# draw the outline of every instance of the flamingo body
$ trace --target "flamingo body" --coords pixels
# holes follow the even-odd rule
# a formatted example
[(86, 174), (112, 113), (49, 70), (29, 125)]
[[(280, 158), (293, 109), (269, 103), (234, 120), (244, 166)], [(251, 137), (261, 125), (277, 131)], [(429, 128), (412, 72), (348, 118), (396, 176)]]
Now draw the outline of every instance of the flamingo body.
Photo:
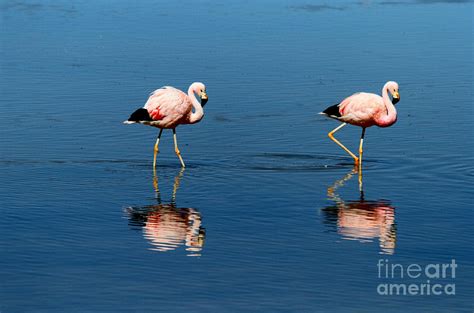
[[(172, 129), (174, 134), (175, 147), (175, 151), (179, 158), (183, 167), (185, 166), (180, 154), (177, 144), (176, 133), (175, 128), (181, 124), (193, 124), (198, 122), (203, 118), (204, 114), (203, 107), (207, 101), (206, 87), (203, 83), (195, 82), (189, 88), (187, 94), (173, 87), (167, 86), (162, 87), (152, 92), (149, 97), (143, 108), (141, 108), (132, 113), (128, 120), (123, 123), (130, 124), (138, 123), (155, 127), (160, 128), (160, 132), (155, 145), (154, 169), (156, 165), (156, 155), (158, 152), (158, 145), (163, 129)], [(199, 95), (201, 102), (198, 101), (195, 94)]]
[(148, 112), (151, 118), (154, 122), (153, 126), (161, 128), (173, 128), (180, 124), (189, 124), (190, 116), (193, 107), (191, 99), (183, 92), (175, 88), (166, 86), (152, 92), (144, 107)]
[[(320, 113), (338, 120), (344, 123), (329, 133), (329, 137), (350, 154), (354, 159), (356, 164), (359, 164), (359, 160), (362, 156), (362, 145), (365, 132), (365, 128), (373, 126), (384, 127), (388, 127), (394, 124), (397, 120), (397, 112), (394, 106), (399, 100), (398, 86), (397, 82), (389, 81), (384, 86), (382, 90), (382, 96), (371, 93), (362, 92), (351, 95), (338, 104), (329, 107)], [(359, 151), (359, 159), (343, 145), (333, 137), (333, 134), (341, 128), (346, 125), (346, 123), (357, 126), (362, 127), (362, 133)], [(390, 100), (388, 93), (392, 94), (393, 100)]]
[(397, 111), (391, 102), (391, 110), (389, 113), (389, 108), (385, 105), (384, 100), (381, 96), (371, 93), (360, 92), (352, 95), (346, 98), (340, 103), (326, 109), (323, 113), (330, 117), (349, 124), (366, 128), (371, 126), (388, 127), (394, 124), (397, 120)]
[(386, 127), (393, 125), (397, 119), (396, 110), (387, 117), (388, 110), (384, 104), (383, 98), (378, 95), (370, 93), (357, 93), (343, 100), (338, 106), (339, 115), (338, 120), (357, 126), (364, 127), (369, 127), (373, 126)]

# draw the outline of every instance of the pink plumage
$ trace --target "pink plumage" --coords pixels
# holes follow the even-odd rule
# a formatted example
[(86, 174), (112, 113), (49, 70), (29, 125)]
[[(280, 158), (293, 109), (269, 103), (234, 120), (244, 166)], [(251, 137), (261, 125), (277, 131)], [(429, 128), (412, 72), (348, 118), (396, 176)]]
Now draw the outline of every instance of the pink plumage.
[[(193, 106), (194, 95), (192, 95), (193, 99), (188, 95), (178, 89), (171, 87), (163, 87), (154, 91), (150, 96), (144, 107), (148, 112), (151, 118), (156, 122), (153, 126), (161, 128), (173, 128), (179, 124), (186, 124), (195, 123), (201, 120), (203, 116), (202, 106), (199, 113), (193, 116), (192, 110)], [(199, 105), (195, 105), (196, 108)]]
[[(183, 167), (186, 167), (183, 161), (178, 148), (175, 128), (181, 124), (193, 124), (198, 122), (203, 118), (204, 114), (203, 107), (208, 100), (205, 85), (199, 82), (194, 82), (189, 88), (187, 94), (173, 87), (167, 86), (158, 89), (151, 93), (143, 108), (137, 110), (123, 123), (128, 124), (138, 123), (161, 128), (155, 146), (154, 161), (153, 166), (154, 170), (156, 166), (156, 156), (158, 152), (158, 146), (163, 129), (172, 129), (174, 135), (175, 151), (178, 156)], [(200, 97), (201, 102), (197, 101), (196, 94)]]
[[(353, 157), (357, 166), (362, 161), (362, 146), (365, 133), (365, 128), (373, 126), (386, 127), (393, 125), (397, 120), (397, 112), (394, 106), (400, 99), (398, 91), (399, 88), (397, 83), (393, 81), (389, 81), (384, 86), (382, 90), (382, 96), (371, 93), (356, 93), (346, 98), (340, 103), (329, 107), (321, 113), (344, 123), (339, 126), (327, 135)], [(334, 133), (348, 123), (357, 126), (362, 127), (362, 134), (359, 149), (359, 158), (348, 149), (333, 137)], [(392, 94), (393, 100), (390, 100), (388, 93)]]
[(395, 123), (397, 119), (396, 110), (390, 101), (389, 107), (385, 104), (383, 98), (378, 95), (370, 93), (358, 93), (343, 100), (339, 106), (339, 111), (341, 115), (340, 120), (353, 125), (364, 127), (376, 126), (383, 127), (388, 127)]

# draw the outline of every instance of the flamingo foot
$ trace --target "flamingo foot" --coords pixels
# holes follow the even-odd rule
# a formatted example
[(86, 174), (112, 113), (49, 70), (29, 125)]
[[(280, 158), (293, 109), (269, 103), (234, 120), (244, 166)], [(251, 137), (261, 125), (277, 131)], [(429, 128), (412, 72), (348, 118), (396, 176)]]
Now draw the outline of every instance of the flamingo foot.
[(179, 159), (181, 163), (183, 169), (184, 167), (185, 169), (185, 164), (182, 158), (180, 151), (177, 149), (176, 148), (175, 152)]
[(357, 168), (360, 164), (359, 158), (355, 157), (354, 160), (354, 164)]

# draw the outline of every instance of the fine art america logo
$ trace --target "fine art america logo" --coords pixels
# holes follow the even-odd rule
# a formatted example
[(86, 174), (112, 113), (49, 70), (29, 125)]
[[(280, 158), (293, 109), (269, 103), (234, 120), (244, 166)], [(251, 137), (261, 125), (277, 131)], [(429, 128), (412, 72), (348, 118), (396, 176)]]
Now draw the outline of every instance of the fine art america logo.
[(455, 281), (457, 264), (453, 258), (450, 263), (432, 263), (423, 265), (415, 263), (407, 265), (396, 263), (392, 263), (387, 259), (379, 259), (377, 264), (379, 280), (383, 280), (377, 285), (377, 292), (379, 295), (400, 296), (426, 296), (455, 295)]

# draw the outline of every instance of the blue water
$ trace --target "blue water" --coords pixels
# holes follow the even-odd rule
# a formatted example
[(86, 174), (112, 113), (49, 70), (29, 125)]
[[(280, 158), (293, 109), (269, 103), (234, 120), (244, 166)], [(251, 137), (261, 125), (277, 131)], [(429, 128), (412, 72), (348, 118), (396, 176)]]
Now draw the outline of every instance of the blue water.
[[(5, 1), (0, 1), (0, 214), (0, 312), (472, 312), (474, 268), (473, 249), (473, 105), (473, 1), (280, 1), (112, 1)], [(389, 129), (369, 128), (366, 134), (361, 194), (351, 158), (326, 137), (339, 123), (316, 114), (357, 90), (379, 93), (386, 80), (396, 80), (400, 85), (401, 100), (397, 106), (399, 121)], [(153, 145), (158, 130), (139, 125), (122, 125), (122, 121), (145, 102), (149, 92), (166, 84), (185, 90), (194, 81), (205, 82), (209, 97), (201, 123), (177, 128), (178, 138), (187, 169), (182, 171), (174, 153), (171, 132), (163, 132), (156, 177), (151, 170)], [(405, 266), (450, 263), (453, 258), (458, 266), (455, 277), (446, 281), (431, 279), (431, 283), (456, 283), (455, 295), (380, 295), (376, 290), (381, 281), (377, 266), (380, 260)], [(356, 150), (361, 129), (347, 125), (336, 136), (351, 149)], [(426, 278), (412, 279), (388, 279), (388, 283), (426, 283)]]

